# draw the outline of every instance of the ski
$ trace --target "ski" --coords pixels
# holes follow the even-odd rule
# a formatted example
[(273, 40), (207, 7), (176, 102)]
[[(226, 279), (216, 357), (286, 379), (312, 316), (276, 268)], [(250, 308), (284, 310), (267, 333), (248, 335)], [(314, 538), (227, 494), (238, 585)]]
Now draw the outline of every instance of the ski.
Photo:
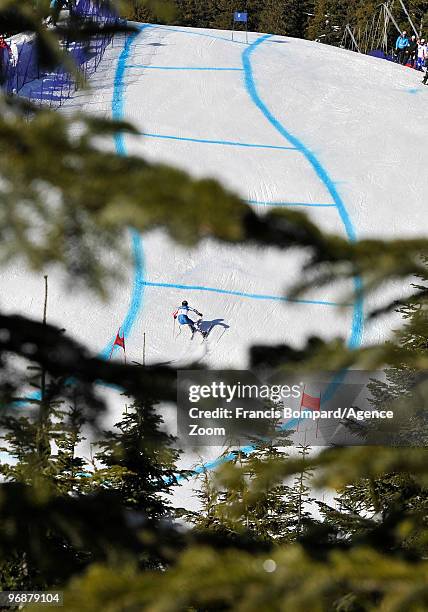
[(201, 332), (203, 339), (204, 342), (207, 341), (208, 338), (213, 328), (214, 327), (210, 327), (207, 331), (203, 332)]

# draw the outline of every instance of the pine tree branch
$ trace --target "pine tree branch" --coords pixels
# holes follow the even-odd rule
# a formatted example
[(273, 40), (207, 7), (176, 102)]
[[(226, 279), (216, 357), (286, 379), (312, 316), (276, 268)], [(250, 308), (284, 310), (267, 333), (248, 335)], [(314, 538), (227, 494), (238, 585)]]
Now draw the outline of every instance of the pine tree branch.
[[(9, 353), (20, 356), (29, 361), (38, 363), (53, 378), (59, 380), (52, 393), (72, 398), (74, 393), (80, 393), (85, 402), (88, 421), (95, 423), (99, 412), (103, 407), (103, 403), (96, 391), (96, 385), (100, 383), (111, 386), (128, 393), (136, 398), (155, 397), (161, 400), (176, 401), (176, 374), (174, 370), (160, 366), (138, 368), (105, 361), (90, 355), (88, 351), (77, 342), (63, 334), (59, 329), (51, 325), (44, 325), (24, 317), (0, 315), (0, 358), (3, 364)], [(26, 383), (24, 375), (21, 384)]]

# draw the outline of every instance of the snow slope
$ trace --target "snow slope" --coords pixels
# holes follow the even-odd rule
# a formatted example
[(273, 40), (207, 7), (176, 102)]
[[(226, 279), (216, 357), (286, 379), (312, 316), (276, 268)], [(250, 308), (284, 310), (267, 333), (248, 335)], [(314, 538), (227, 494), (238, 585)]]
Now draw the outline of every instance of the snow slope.
[[(427, 88), (423, 88), (416, 72), (372, 58), (307, 41), (252, 33), (247, 46), (243, 38), (232, 43), (230, 32), (146, 25), (130, 38), (118, 37), (106, 54), (89, 92), (78, 92), (64, 111), (85, 110), (132, 121), (141, 132), (141, 137), (118, 136), (114, 144), (120, 154), (137, 153), (151, 160), (170, 163), (198, 176), (214, 176), (241, 195), (261, 215), (272, 206), (292, 206), (307, 212), (322, 227), (353, 239), (371, 236), (399, 237), (420, 235), (428, 229), (423, 199), (428, 190), (425, 153)], [(284, 292), (298, 277), (302, 255), (252, 247), (218, 245), (209, 239), (191, 251), (177, 246), (159, 230), (140, 237), (134, 232), (129, 234), (129, 249), (134, 261), (122, 269), (122, 280), (112, 287), (109, 303), (101, 303), (77, 288), (67, 288), (57, 271), (50, 271), (49, 321), (61, 326), (95, 351), (107, 355), (118, 326), (124, 327), (129, 358), (141, 361), (143, 332), (146, 336), (147, 361), (179, 364), (197, 359), (211, 368), (246, 367), (248, 347), (258, 343), (301, 342), (309, 334), (347, 337), (351, 346), (387, 337), (393, 319), (385, 318), (364, 332), (363, 319), (364, 303), (355, 303), (350, 286), (346, 292), (331, 288), (318, 289), (295, 304), (283, 299)], [(2, 309), (39, 317), (42, 311), (43, 281), (26, 271), (19, 262), (2, 272)], [(207, 342), (189, 341), (188, 329), (174, 339), (171, 313), (184, 298), (204, 313), (204, 320), (217, 322)]]

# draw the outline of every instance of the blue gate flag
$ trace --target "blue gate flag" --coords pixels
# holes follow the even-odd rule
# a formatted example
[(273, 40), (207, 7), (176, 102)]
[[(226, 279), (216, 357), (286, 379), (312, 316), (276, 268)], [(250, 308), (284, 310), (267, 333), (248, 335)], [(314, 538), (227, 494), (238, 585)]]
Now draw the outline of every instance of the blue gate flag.
[(236, 22), (240, 22), (247, 23), (248, 21), (248, 13), (246, 12), (235, 12), (234, 15), (234, 21)]

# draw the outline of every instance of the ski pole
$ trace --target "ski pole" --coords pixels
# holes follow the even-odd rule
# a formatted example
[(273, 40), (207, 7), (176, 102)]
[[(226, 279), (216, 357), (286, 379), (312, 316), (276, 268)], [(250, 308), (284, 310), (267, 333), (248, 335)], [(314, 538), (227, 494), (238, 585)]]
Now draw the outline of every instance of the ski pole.
[(228, 328), (225, 328), (224, 330), (218, 339), (216, 343), (217, 344), (218, 344), (224, 335)]

